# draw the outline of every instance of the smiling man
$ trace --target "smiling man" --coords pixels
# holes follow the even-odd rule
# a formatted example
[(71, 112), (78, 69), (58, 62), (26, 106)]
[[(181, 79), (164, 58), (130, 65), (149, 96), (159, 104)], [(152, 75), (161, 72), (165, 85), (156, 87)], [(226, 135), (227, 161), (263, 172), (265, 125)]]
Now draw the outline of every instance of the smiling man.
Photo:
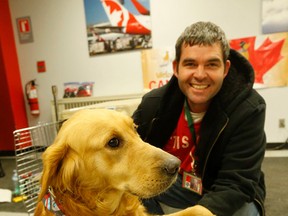
[(253, 68), (245, 58), (234, 50), (230, 50), (229, 43), (222, 29), (210, 22), (198, 22), (187, 27), (178, 39), (175, 46), (176, 56), (173, 65), (174, 74), (167, 84), (144, 95), (139, 106), (133, 115), (134, 121), (138, 126), (138, 132), (143, 139), (153, 145), (159, 147), (181, 159), (181, 165), (176, 183), (166, 192), (156, 197), (143, 201), (149, 212), (155, 214), (163, 214), (162, 206), (167, 206), (186, 215), (194, 213), (206, 216), (214, 215), (221, 216), (253, 216), (264, 215), (263, 203), (265, 198), (265, 190), (264, 177), (261, 166), (264, 157), (266, 141), (264, 127), (266, 105), (262, 97), (253, 89), (254, 77)]

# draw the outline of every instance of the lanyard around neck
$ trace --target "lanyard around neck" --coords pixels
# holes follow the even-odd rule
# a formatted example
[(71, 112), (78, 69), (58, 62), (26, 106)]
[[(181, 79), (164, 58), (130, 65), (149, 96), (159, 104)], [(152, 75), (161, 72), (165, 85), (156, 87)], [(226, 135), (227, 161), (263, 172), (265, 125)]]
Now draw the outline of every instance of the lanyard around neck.
[(188, 124), (192, 137), (193, 140), (195, 145), (196, 145), (196, 134), (194, 125), (192, 117), (190, 111), (187, 100), (187, 97), (185, 100), (184, 106), (185, 114), (187, 118)]
[(193, 140), (195, 145), (196, 145), (196, 134), (194, 125), (192, 117), (190, 111), (187, 100), (187, 97), (185, 100), (184, 106), (185, 114), (187, 118), (188, 124), (192, 137)]

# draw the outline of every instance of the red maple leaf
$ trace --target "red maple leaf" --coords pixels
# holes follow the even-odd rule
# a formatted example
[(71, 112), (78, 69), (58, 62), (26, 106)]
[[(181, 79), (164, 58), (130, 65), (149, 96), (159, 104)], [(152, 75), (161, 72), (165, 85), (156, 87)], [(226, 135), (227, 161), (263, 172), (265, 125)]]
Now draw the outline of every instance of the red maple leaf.
[(275, 65), (284, 57), (282, 56), (281, 55), (281, 50), (284, 43), (285, 39), (282, 39), (278, 41), (274, 42), (273, 42), (267, 37), (260, 46), (256, 49), (255, 48), (255, 41), (256, 37), (249, 37), (245, 38), (230, 40), (230, 47), (242, 53), (249, 61), (253, 67), (255, 72), (255, 83), (263, 83), (263, 76)]
[(121, 16), (120, 16), (121, 18), (119, 22), (117, 23), (119, 27), (120, 26), (121, 28), (124, 18), (124, 14), (123, 16), (122, 8), (116, 3), (112, 1), (104, 1), (104, 3), (108, 6), (106, 7), (110, 7), (110, 13), (111, 15), (114, 11), (119, 12), (121, 12)]

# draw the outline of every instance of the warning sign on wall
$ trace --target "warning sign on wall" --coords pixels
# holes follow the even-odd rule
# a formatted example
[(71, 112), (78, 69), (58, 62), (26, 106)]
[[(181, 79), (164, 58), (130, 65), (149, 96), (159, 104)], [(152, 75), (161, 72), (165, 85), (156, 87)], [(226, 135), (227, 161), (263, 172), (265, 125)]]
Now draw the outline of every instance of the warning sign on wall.
[(32, 29), (31, 21), (29, 16), (25, 17), (18, 18), (16, 19), (18, 32), (19, 38), (20, 43), (28, 43), (33, 42), (33, 38)]

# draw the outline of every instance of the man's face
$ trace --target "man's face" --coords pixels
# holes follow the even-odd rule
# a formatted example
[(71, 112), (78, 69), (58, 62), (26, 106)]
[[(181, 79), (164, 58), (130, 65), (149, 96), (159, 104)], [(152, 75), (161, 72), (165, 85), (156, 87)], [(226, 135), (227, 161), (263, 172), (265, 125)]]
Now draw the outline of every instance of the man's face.
[(173, 66), (174, 74), (178, 79), (179, 86), (181, 90), (187, 98), (189, 106), (192, 112), (203, 112), (207, 110), (210, 103), (213, 97), (217, 94), (221, 87), (224, 79), (227, 74), (230, 67), (230, 61), (228, 60), (224, 63), (221, 49), (220, 44), (216, 43), (211, 46), (196, 45), (192, 46), (186, 45), (182, 45), (182, 50), (179, 62), (173, 62)]

